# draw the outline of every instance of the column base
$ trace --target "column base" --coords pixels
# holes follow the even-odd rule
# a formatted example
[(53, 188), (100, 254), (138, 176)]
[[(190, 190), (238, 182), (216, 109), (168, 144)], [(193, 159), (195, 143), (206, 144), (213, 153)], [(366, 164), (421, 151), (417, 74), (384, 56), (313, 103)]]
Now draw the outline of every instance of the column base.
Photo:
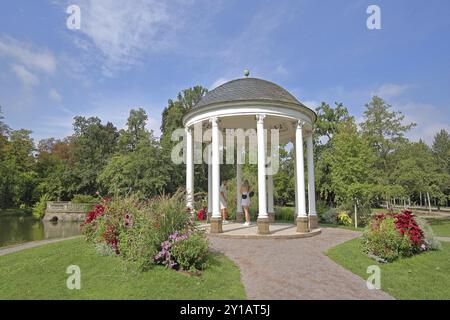
[(309, 229), (312, 230), (317, 229), (318, 227), (318, 216), (316, 215), (311, 215), (311, 214), (307, 217), (309, 217)]
[(298, 216), (296, 220), (297, 225), (297, 229), (296, 231), (300, 233), (307, 233), (310, 231), (309, 228), (309, 220), (307, 216)]
[(274, 212), (270, 212), (268, 213), (269, 217), (269, 222), (271, 223), (275, 223), (275, 214)]
[(239, 222), (243, 222), (244, 220), (244, 212), (236, 212), (236, 221)]
[(260, 234), (264, 235), (265, 234), (270, 234), (269, 225), (269, 218), (258, 218), (257, 221), (258, 230), (257, 233)]
[(222, 218), (218, 218), (212, 217), (210, 221), (210, 233), (223, 233), (222, 224)]

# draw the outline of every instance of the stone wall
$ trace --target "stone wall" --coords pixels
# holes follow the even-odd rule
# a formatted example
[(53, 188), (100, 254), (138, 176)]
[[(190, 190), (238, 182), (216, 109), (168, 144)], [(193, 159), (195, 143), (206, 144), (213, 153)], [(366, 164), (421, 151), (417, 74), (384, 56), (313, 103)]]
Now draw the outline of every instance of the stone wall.
[(45, 215), (43, 219), (45, 221), (55, 220), (60, 221), (78, 221), (80, 222), (85, 220), (87, 212), (88, 212), (91, 206), (90, 204), (86, 204), (66, 202), (48, 202)]

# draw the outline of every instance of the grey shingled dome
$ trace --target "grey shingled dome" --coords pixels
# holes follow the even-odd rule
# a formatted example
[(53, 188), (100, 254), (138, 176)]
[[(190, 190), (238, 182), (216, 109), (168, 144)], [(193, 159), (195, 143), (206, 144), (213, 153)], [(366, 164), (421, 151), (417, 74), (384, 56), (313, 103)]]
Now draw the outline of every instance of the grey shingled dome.
[(296, 98), (280, 86), (268, 81), (256, 78), (243, 78), (230, 81), (212, 90), (205, 95), (194, 108), (202, 107), (213, 104), (220, 103), (238, 101), (254, 100), (275, 101), (287, 102), (303, 106)]

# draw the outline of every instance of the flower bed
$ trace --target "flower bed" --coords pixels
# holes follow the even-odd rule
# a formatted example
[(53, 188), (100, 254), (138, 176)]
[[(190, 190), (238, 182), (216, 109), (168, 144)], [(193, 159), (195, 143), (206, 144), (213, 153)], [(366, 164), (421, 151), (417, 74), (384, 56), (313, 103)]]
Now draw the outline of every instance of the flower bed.
[(132, 196), (121, 198), (104, 199), (89, 212), (85, 222), (80, 226), (88, 241), (94, 244), (100, 255), (114, 254), (129, 262), (133, 262), (142, 270), (146, 269), (155, 264), (163, 264), (171, 268), (193, 271), (203, 269), (206, 265), (208, 250), (208, 244), (203, 233), (196, 228), (189, 213), (185, 210), (184, 196), (181, 192), (171, 197), (162, 196), (143, 202)]
[(439, 244), (433, 239), (433, 235), (429, 234), (429, 230), (423, 222), (419, 222), (425, 227), (422, 228), (410, 210), (404, 210), (400, 213), (395, 214), (387, 213), (380, 213), (374, 215), (364, 233), (363, 240), (363, 250), (370, 256), (380, 261), (386, 262), (390, 262), (402, 257), (407, 257), (425, 251), (438, 249)]

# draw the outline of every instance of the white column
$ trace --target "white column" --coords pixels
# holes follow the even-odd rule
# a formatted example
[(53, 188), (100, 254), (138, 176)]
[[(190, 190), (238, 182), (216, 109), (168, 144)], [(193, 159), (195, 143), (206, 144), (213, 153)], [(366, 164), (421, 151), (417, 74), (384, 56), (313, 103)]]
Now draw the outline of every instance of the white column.
[[(242, 183), (242, 164), (241, 164), (238, 162), (237, 161), (236, 168), (236, 212), (238, 213), (242, 213), (243, 211), (241, 204), (241, 195), (240, 190)], [(238, 149), (238, 153), (239, 155), (239, 151)]]
[(219, 130), (219, 126), (217, 117), (213, 117), (210, 119), (212, 126), (212, 217), (219, 219), (221, 218), (220, 207), (220, 155)]
[(192, 128), (188, 127), (185, 128), (186, 132), (186, 205), (189, 209), (193, 210), (194, 192), (194, 170), (193, 147), (193, 135)]
[[(296, 181), (294, 184), (295, 190), (295, 206), (294, 219), (295, 221), (298, 211), (298, 190)], [(294, 167), (294, 177), (296, 180), (297, 174), (297, 165), (295, 151), (296, 153), (295, 141), (294, 144), (294, 153), (293, 157)]]
[(264, 121), (265, 115), (257, 115), (257, 141), (258, 149), (257, 147), (258, 157), (258, 185), (259, 211), (258, 218), (268, 218), (266, 196), (266, 147), (265, 142)]
[(317, 215), (316, 211), (315, 188), (314, 166), (313, 153), (313, 140), (312, 131), (311, 134), (306, 138), (307, 142), (307, 156), (308, 178), (308, 199), (309, 215)]
[(298, 121), (296, 128), (296, 139), (295, 143), (296, 161), (296, 180), (297, 192), (298, 206), (296, 206), (298, 211), (297, 213), (297, 217), (306, 217), (305, 190), (304, 167), (303, 144), (303, 135), (302, 128), (304, 124), (302, 121)]
[(212, 211), (212, 173), (211, 154), (211, 150), (209, 150), (208, 155), (208, 195), (207, 199), (208, 205), (208, 213), (211, 213)]
[(267, 177), (267, 181), (268, 185), (267, 184), (268, 194), (268, 212), (270, 213), (274, 213), (274, 203), (273, 184), (273, 175), (269, 174)]

